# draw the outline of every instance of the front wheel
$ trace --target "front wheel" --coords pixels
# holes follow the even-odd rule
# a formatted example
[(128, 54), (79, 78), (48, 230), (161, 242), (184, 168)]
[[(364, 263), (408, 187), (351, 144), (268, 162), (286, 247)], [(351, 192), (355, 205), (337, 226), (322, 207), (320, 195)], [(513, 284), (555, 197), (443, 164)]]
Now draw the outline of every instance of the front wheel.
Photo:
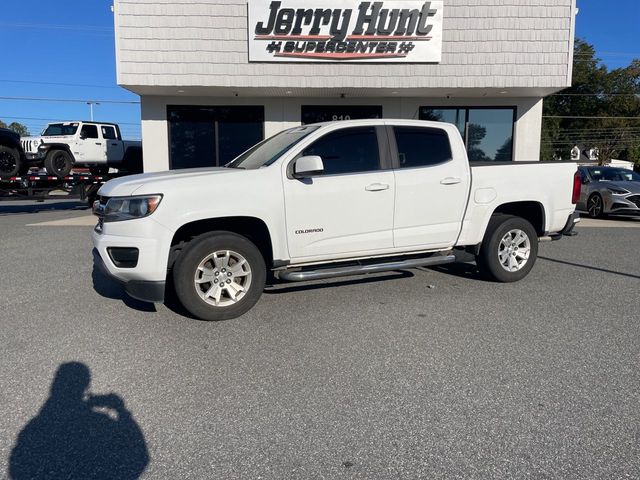
[(603, 200), (600, 194), (594, 192), (589, 198), (587, 204), (587, 208), (588, 214), (590, 218), (604, 218), (604, 205)]
[(184, 307), (197, 318), (210, 321), (233, 319), (242, 315), (251, 309), (257, 302), (262, 294), (266, 280), (266, 268), (264, 260), (258, 248), (246, 238), (230, 232), (215, 232), (198, 237), (189, 242), (176, 261), (173, 273), (173, 277), (176, 295)]
[(476, 258), (478, 268), (484, 276), (492, 280), (505, 283), (518, 281), (524, 278), (532, 269), (537, 258), (538, 248), (538, 236), (533, 226), (525, 219), (520, 217), (507, 215), (493, 216), (490, 221), (479, 253)]
[(53, 176), (62, 177), (69, 175), (73, 166), (73, 159), (69, 153), (63, 150), (53, 150), (48, 153), (45, 159), (45, 167), (48, 174)]

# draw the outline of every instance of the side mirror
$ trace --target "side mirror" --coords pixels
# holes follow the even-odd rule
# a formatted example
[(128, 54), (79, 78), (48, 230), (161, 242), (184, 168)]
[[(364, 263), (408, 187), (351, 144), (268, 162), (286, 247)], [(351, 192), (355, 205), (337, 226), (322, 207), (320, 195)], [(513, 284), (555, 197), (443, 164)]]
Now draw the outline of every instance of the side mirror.
[(88, 136), (84, 133), (80, 133), (79, 137), (81, 140), (85, 140), (87, 137)]
[(304, 178), (316, 175), (321, 174), (324, 170), (323, 162), (320, 156), (313, 155), (311, 156), (304, 156), (295, 161), (293, 175), (296, 178)]
[(584, 185), (588, 184), (589, 182), (590, 184), (590, 180), (586, 177), (582, 177), (581, 183)]

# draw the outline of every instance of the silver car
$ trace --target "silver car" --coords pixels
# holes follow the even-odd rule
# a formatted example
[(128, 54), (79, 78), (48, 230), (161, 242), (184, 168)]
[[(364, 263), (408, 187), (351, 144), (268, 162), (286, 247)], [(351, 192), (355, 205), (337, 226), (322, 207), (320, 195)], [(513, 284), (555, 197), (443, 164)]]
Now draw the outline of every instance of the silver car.
[(587, 167), (581, 166), (579, 170), (583, 183), (580, 199), (577, 208), (587, 212), (590, 218), (601, 218), (610, 214), (640, 214), (640, 175), (630, 170), (612, 167)]

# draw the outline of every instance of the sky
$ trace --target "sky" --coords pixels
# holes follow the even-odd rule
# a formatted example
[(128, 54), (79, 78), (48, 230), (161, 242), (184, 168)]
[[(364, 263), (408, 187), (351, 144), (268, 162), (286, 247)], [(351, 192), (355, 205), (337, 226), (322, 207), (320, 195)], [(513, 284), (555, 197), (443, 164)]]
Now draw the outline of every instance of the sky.
[[(104, 101), (138, 102), (138, 96), (121, 88), (116, 85), (112, 0), (65, 0), (54, 2), (47, 0), (2, 0), (0, 23), (0, 44), (2, 48), (0, 75), (0, 97), (13, 97), (51, 99), (77, 99), (83, 102), (21, 101), (0, 99), (0, 119), (7, 123), (18, 121), (28, 126), (32, 134), (38, 134), (47, 122), (58, 120), (84, 120), (90, 118), (90, 108), (84, 101), (89, 100), (104, 102), (94, 107), (94, 119), (120, 123), (124, 138), (140, 138), (140, 111), (138, 103), (105, 103)], [(595, 45), (598, 54), (611, 69), (628, 65), (633, 58), (640, 58), (640, 30), (637, 25), (640, 18), (640, 0), (578, 0), (579, 13), (577, 17), (576, 35)]]

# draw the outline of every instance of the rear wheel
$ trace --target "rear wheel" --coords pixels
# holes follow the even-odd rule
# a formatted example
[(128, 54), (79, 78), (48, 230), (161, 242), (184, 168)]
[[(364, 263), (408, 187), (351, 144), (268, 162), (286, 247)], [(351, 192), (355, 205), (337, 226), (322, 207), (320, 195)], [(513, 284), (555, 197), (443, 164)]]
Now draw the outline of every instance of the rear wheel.
[(45, 167), (48, 174), (54, 176), (63, 177), (69, 174), (73, 166), (73, 160), (70, 154), (63, 150), (53, 150), (48, 153), (45, 159)]
[(264, 260), (258, 248), (246, 238), (230, 232), (214, 232), (199, 237), (189, 242), (176, 261), (173, 273), (174, 286), (177, 297), (185, 308), (197, 318), (211, 321), (232, 319), (241, 316), (254, 306), (262, 294), (266, 280), (266, 268)]
[(24, 167), (21, 160), (19, 151), (16, 149), (10, 148), (6, 146), (0, 146), (0, 177), (5, 178), (12, 177), (20, 174), (24, 169)]
[(538, 236), (533, 226), (525, 218), (507, 215), (493, 216), (490, 221), (479, 253), (476, 257), (478, 268), (485, 277), (500, 282), (514, 282), (523, 279), (532, 269), (537, 257), (538, 247)]
[(603, 200), (600, 194), (594, 192), (589, 198), (587, 202), (587, 209), (589, 217), (594, 218), (604, 218), (604, 205)]

